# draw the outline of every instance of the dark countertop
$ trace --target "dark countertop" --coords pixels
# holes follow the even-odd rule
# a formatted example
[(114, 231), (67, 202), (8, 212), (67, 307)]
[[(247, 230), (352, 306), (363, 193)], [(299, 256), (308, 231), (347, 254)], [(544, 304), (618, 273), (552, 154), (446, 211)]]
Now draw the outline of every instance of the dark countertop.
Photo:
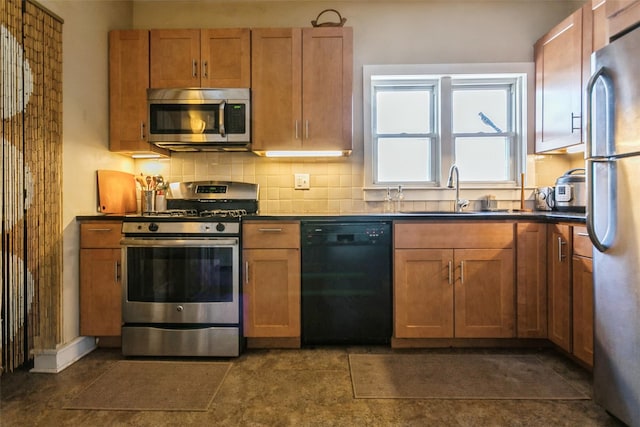
[[(342, 214), (294, 213), (289, 214), (253, 215), (244, 216), (243, 220), (291, 220), (314, 221), (373, 221), (406, 220), (508, 220), (520, 220), (550, 222), (572, 222), (585, 223), (585, 213), (550, 211), (473, 211), (461, 213), (445, 212), (424, 212), (396, 213), (364, 213)], [(140, 215), (95, 214), (76, 216), (76, 221), (121, 221), (127, 217)], [(148, 218), (152, 220), (153, 216)]]

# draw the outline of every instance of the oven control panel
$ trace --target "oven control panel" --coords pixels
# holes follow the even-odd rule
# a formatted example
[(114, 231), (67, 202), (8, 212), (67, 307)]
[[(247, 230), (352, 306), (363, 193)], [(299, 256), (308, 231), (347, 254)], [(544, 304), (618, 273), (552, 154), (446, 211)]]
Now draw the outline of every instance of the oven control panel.
[(212, 235), (238, 235), (240, 231), (240, 226), (239, 222), (224, 222), (198, 221), (162, 222), (152, 221), (130, 222), (124, 221), (122, 228), (122, 233), (126, 235), (131, 234), (185, 234)]

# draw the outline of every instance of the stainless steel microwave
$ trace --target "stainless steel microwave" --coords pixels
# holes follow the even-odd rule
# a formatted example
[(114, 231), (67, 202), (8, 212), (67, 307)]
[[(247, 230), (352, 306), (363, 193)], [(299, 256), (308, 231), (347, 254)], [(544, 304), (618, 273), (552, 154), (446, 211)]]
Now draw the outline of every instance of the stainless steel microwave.
[(149, 137), (149, 141), (160, 147), (175, 151), (247, 151), (250, 147), (250, 89), (243, 89), (176, 88), (174, 89), (147, 89)]

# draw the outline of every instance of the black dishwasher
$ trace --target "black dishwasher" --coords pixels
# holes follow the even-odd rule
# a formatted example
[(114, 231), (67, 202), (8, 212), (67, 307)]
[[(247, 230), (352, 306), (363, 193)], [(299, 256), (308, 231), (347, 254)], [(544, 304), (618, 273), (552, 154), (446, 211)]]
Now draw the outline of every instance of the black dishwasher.
[(392, 330), (391, 222), (302, 222), (301, 228), (302, 288), (302, 341), (303, 345), (326, 344), (389, 344)]

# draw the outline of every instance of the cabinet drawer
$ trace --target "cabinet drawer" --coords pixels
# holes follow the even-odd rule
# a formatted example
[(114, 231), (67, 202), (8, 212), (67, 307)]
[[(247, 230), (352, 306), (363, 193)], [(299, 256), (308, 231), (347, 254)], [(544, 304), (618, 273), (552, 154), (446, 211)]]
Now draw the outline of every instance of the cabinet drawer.
[(271, 221), (266, 222), (252, 221), (243, 223), (243, 231), (242, 244), (243, 248), (300, 248), (300, 239), (299, 222)]
[(394, 236), (395, 248), (463, 248), (467, 249), (478, 248), (512, 248), (514, 241), (514, 225), (510, 223), (494, 223), (478, 222), (462, 223), (458, 222), (434, 223), (396, 222), (394, 226)]
[(593, 247), (589, 237), (587, 231), (586, 227), (580, 226), (573, 226), (573, 246), (574, 254), (580, 256), (592, 258), (592, 251)]
[(86, 223), (80, 224), (80, 240), (81, 248), (120, 248), (121, 232), (122, 226), (122, 222), (102, 222)]

